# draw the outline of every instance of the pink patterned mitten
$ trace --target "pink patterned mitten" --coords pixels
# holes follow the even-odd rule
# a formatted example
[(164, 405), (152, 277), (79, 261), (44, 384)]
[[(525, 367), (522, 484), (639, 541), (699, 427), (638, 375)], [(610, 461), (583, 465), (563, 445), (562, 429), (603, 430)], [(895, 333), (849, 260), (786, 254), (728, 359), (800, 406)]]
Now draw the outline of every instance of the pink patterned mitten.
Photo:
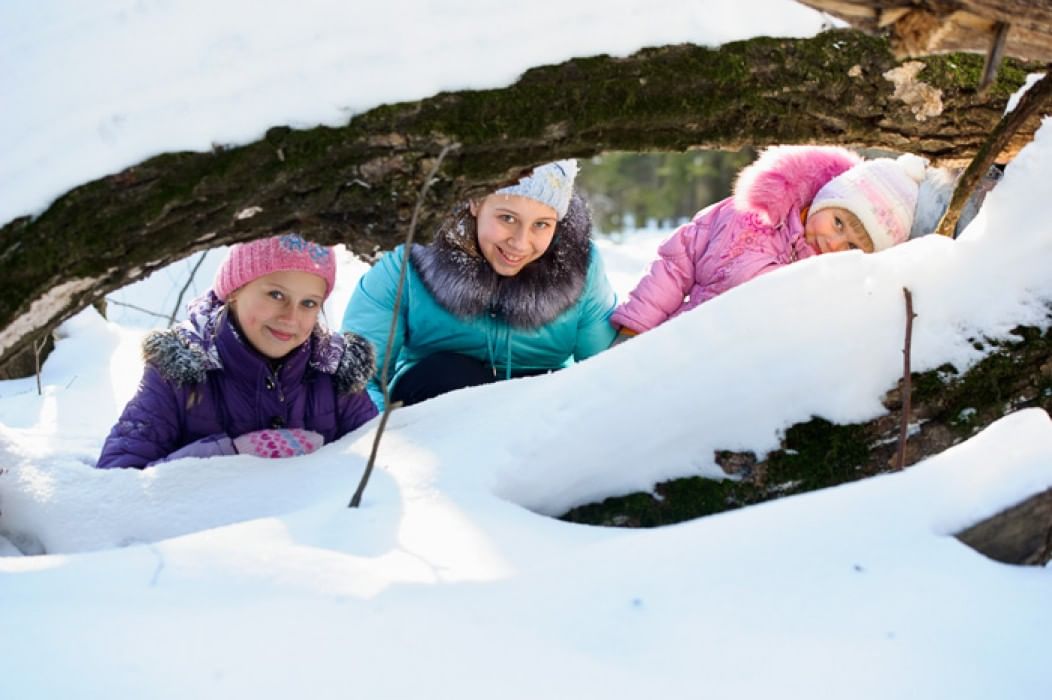
[(314, 451), (324, 443), (324, 438), (313, 430), (278, 428), (260, 430), (244, 434), (234, 439), (234, 445), (239, 454), (251, 454), (262, 457), (271, 458), (281, 458), (307, 454)]

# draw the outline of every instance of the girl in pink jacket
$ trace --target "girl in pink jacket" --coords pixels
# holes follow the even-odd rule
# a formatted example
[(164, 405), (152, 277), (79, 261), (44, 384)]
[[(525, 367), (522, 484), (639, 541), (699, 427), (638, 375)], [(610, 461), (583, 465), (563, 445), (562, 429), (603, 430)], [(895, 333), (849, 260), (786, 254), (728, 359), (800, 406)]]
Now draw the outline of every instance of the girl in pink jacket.
[(913, 155), (865, 161), (852, 152), (839, 147), (803, 146), (773, 146), (739, 174), (733, 195), (704, 209), (662, 243), (648, 273), (610, 319), (624, 337), (643, 332), (765, 272), (814, 255), (856, 249), (873, 253), (905, 241), (909, 235), (921, 180), (925, 177), (925, 160)]

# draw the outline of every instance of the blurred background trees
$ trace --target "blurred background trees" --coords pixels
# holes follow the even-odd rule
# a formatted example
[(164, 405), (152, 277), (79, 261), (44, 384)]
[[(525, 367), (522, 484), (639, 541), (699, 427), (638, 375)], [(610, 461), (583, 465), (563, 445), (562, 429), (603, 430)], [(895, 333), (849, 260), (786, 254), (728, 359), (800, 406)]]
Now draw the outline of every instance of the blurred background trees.
[(694, 150), (681, 153), (657, 152), (609, 152), (581, 161), (577, 185), (591, 206), (596, 226), (601, 233), (617, 236), (630, 231), (646, 228), (670, 228), (693, 217), (697, 211), (729, 195), (738, 171), (756, 158), (756, 151), (751, 146), (738, 151)]

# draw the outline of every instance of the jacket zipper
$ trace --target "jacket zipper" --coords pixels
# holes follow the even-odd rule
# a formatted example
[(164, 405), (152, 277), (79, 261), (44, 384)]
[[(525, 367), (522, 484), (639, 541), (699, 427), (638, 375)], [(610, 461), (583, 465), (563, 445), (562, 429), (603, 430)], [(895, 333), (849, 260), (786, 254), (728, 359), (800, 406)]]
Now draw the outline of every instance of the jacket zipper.
[(276, 390), (279, 402), (280, 403), (284, 403), (285, 399), (280, 381), (278, 379), (278, 375), (280, 372), (281, 367), (280, 365), (270, 373), (266, 382), (266, 385), (269, 390)]

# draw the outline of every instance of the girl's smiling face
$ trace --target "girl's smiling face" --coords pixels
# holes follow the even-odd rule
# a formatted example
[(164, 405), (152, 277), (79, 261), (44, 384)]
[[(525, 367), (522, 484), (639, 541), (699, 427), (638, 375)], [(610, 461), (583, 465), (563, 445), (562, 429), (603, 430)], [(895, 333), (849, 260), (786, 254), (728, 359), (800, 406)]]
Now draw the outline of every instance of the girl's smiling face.
[(255, 349), (270, 359), (280, 359), (307, 340), (317, 320), (326, 292), (326, 283), (320, 276), (300, 271), (279, 271), (255, 279), (229, 295), (228, 302), (243, 334)]
[(869, 253), (873, 252), (873, 244), (868, 234), (851, 223), (857, 219), (845, 209), (832, 207), (808, 215), (805, 224), (804, 234), (806, 242), (819, 254), (857, 249)]
[(553, 239), (557, 224), (557, 214), (553, 208), (530, 198), (514, 195), (491, 195), (479, 202), (471, 201), (470, 209), (477, 222), (477, 232), (480, 251), (499, 276), (514, 277), (528, 264), (540, 258), (547, 250)]

